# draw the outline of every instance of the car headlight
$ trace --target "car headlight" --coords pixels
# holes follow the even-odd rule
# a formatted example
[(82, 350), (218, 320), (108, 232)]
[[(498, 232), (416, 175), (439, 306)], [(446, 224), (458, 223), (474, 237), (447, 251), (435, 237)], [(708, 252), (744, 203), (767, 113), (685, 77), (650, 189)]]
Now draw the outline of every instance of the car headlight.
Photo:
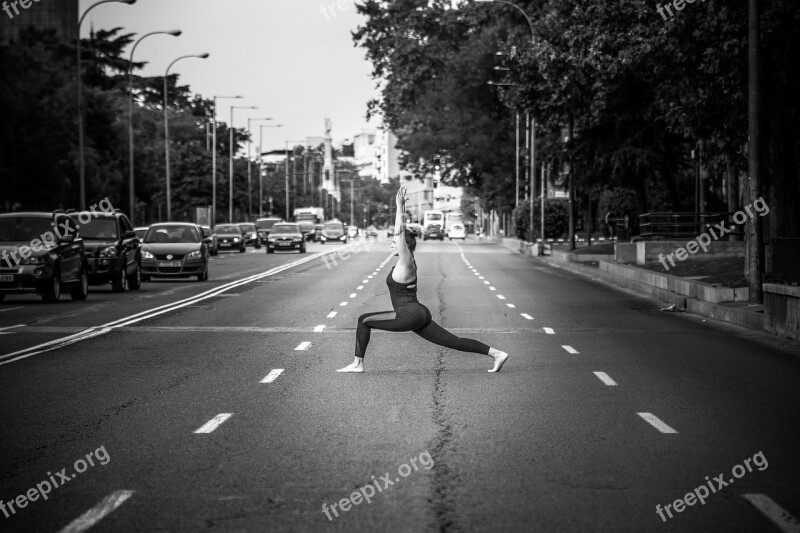
[(146, 250), (142, 250), (141, 253), (141, 257), (144, 259), (154, 259), (154, 255), (150, 252)]
[(109, 246), (100, 251), (99, 256), (102, 257), (116, 257), (118, 252), (116, 246)]
[(33, 256), (26, 259), (22, 259), (19, 264), (22, 265), (31, 265), (38, 266), (46, 264), (46, 256)]
[(342, 235), (340, 238), (341, 240), (345, 240), (347, 237), (346, 235)]
[(297, 243), (302, 241), (302, 238), (292, 238), (292, 242)]
[(196, 250), (196, 251), (191, 252), (185, 257), (190, 260), (195, 259), (199, 259), (203, 256), (200, 250)]
[(238, 238), (234, 237), (233, 240), (234, 243), (237, 243), (241, 240)]
[(328, 238), (324, 235), (322, 235), (319, 237), (323, 240), (325, 240)]

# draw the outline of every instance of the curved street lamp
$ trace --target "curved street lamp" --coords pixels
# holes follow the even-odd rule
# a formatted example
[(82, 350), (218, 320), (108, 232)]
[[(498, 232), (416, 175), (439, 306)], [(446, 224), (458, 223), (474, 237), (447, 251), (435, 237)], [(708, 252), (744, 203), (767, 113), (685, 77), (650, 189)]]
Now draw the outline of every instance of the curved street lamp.
[(229, 126), (229, 224), (233, 224), (233, 159), (234, 155), (233, 138), (233, 127), (234, 109), (259, 109), (255, 106), (231, 106), (230, 114), (231, 118)]
[(121, 3), (131, 5), (135, 4), (136, 0), (100, 0), (92, 5), (84, 11), (78, 22), (76, 54), (77, 90), (78, 123), (79, 149), (79, 195), (80, 209), (84, 211), (86, 207), (85, 190), (85, 166), (84, 143), (83, 106), (82, 99), (81, 37), (80, 32), (81, 25), (85, 18), (92, 9), (102, 4), (109, 3)]
[(259, 218), (263, 217), (263, 128), (268, 127), (281, 128), (285, 126), (282, 124), (278, 124), (276, 125), (260, 125), (259, 128), (259, 195)]
[(204, 59), (210, 57), (209, 53), (195, 54), (181, 56), (172, 61), (166, 69), (164, 77), (164, 103), (163, 107), (164, 115), (165, 144), (166, 194), (167, 220), (171, 220), (171, 200), (170, 177), (170, 151), (168, 123), (168, 80), (169, 72), (174, 64), (181, 60), (189, 58), (199, 58)]
[(135, 207), (134, 184), (135, 180), (134, 167), (134, 140), (133, 117), (133, 85), (132, 78), (134, 53), (140, 42), (146, 38), (153, 35), (164, 34), (177, 37), (182, 34), (182, 30), (172, 30), (170, 31), (158, 31), (150, 32), (144, 35), (137, 40), (132, 48), (129, 59), (129, 142), (129, 219), (131, 224), (135, 226)]
[(216, 160), (217, 138), (216, 103), (218, 99), (241, 99), (244, 97), (240, 95), (234, 96), (215, 96), (213, 98), (213, 108), (212, 112), (213, 124), (212, 149), (212, 195), (211, 224), (212, 228), (216, 223), (216, 181), (217, 169)]
[(247, 118), (247, 129), (248, 135), (247, 148), (248, 170), (247, 168), (248, 188), (248, 212), (249, 220), (252, 220), (252, 196), (251, 173), (251, 151), (252, 141), (251, 122), (266, 121), (274, 120), (271, 118), (255, 118), (257, 119)]

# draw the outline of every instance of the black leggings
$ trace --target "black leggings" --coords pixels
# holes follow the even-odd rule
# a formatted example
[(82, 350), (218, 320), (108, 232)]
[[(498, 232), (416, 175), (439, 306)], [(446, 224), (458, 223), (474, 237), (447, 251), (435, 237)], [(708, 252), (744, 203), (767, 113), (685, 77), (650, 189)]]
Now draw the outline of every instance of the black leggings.
[(359, 317), (356, 336), (355, 356), (364, 358), (369, 342), (372, 329), (397, 332), (413, 331), (422, 338), (438, 345), (461, 351), (477, 353), (488, 355), (490, 347), (473, 339), (457, 337), (433, 321), (429, 310), (424, 306), (420, 304), (419, 309), (410, 314), (400, 317), (393, 311), (376, 312), (364, 314)]

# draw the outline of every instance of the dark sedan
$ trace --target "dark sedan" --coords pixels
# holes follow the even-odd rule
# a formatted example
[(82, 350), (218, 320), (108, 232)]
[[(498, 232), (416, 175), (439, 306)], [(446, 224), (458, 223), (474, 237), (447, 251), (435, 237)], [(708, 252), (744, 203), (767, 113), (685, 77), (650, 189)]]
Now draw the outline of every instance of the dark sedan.
[(209, 239), (203, 239), (200, 226), (190, 223), (155, 223), (149, 228), (141, 247), (142, 280), (147, 281), (154, 277), (189, 277), (196, 276), (199, 281), (206, 281), (208, 277), (208, 245)]
[(301, 253), (306, 253), (306, 247), (304, 237), (299, 225), (295, 223), (280, 223), (273, 226), (269, 236), (267, 244), (267, 253), (273, 253), (277, 251), (291, 251), (295, 250)]
[(343, 224), (339, 222), (330, 222), (323, 225), (320, 240), (323, 244), (330, 242), (346, 244), (348, 240)]
[(444, 233), (441, 226), (437, 224), (431, 224), (424, 230), (423, 235), (423, 241), (430, 239), (437, 239), (443, 242), (444, 238)]
[(213, 234), (216, 240), (217, 252), (232, 250), (237, 250), (241, 253), (246, 252), (246, 242), (241, 233), (239, 226), (234, 224), (220, 224), (214, 227)]

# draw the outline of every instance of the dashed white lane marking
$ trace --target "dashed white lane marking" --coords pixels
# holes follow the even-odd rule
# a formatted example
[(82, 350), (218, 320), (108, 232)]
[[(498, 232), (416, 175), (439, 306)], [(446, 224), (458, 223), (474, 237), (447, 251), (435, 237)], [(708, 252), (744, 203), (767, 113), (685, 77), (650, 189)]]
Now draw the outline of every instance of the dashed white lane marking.
[(24, 324), (20, 324), (18, 325), (11, 326), (0, 328), (0, 335), (14, 334), (16, 332), (6, 331), (6, 330), (18, 328), (26, 326)]
[(617, 386), (617, 384), (607, 373), (599, 371), (594, 371), (596, 372), (593, 372), (605, 385), (610, 386)]
[(548, 327), (544, 327), (543, 330), (544, 330), (546, 334), (555, 334), (554, 330), (552, 328)]
[(369, 283), (369, 279), (366, 279), (361, 282), (365, 284)]
[(308, 349), (311, 344), (311, 342), (307, 341), (302, 341), (295, 349), (295, 351), (303, 351)]
[(496, 289), (495, 287), (491, 286), (489, 288), (490, 291), (495, 291)]
[(346, 301), (342, 302), (341, 301), (340, 306), (345, 306), (349, 303)]
[(573, 354), (578, 354), (579, 352), (572, 347), (568, 345), (562, 345), (562, 348), (565, 349), (568, 353)]
[(314, 327), (314, 332), (323, 332), (326, 326), (324, 325), (318, 325)]
[(365, 287), (363, 285), (359, 285), (357, 288), (357, 290), (361, 290)]
[(331, 311), (327, 316), (327, 318), (334, 318), (337, 314), (337, 312), (335, 311)]
[(357, 294), (358, 293), (351, 293), (349, 296), (349, 298), (356, 298)]
[(507, 307), (511, 308), (515, 308), (517, 306), (513, 305), (515, 304), (507, 303)]
[(667, 434), (678, 433), (677, 431), (665, 423), (657, 417), (651, 413), (641, 412), (636, 414), (657, 429), (659, 432)]
[(86, 531), (90, 529), (106, 516), (112, 512), (121, 505), (134, 494), (134, 491), (128, 490), (120, 490), (112, 493), (61, 530), (60, 533), (78, 533)]
[(521, 313), (521, 316), (528, 320), (533, 320), (533, 317), (530, 315), (526, 313)]
[(484, 284), (489, 285), (490, 285), (490, 282), (488, 281), (484, 281)]
[(367, 279), (371, 279), (375, 276), (371, 275), (367, 277), (369, 278)]
[(505, 296), (499, 294), (498, 293), (497, 298), (501, 300), (505, 300)]
[(275, 381), (278, 377), (278, 376), (284, 372), (284, 369), (274, 369), (269, 372), (269, 374), (263, 379), (262, 379), (260, 383), (271, 383)]
[(741, 494), (751, 504), (769, 519), (784, 533), (800, 533), (800, 522), (788, 512), (779, 506), (778, 504), (765, 494), (753, 493)]
[(479, 279), (482, 280), (485, 278), (483, 276), (479, 276)]
[(217, 415), (202, 426), (193, 432), (196, 434), (205, 434), (213, 432), (216, 429), (233, 415), (232, 413), (222, 413)]

